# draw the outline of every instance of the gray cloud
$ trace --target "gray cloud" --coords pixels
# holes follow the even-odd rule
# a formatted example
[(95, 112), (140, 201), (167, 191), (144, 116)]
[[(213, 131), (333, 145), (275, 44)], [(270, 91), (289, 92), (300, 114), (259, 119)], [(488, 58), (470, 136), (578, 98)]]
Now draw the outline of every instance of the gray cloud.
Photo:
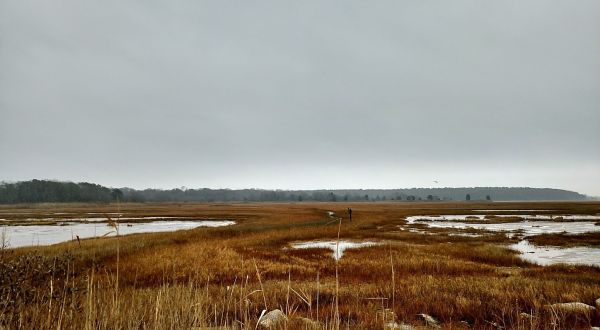
[(304, 1), (290, 4), (278, 1), (243, 2), (201, 1), (162, 2), (156, 1), (0, 1), (0, 177), (10, 180), (41, 178), (86, 180), (114, 186), (159, 187), (185, 186), (292, 188), (336, 188), (433, 186), (433, 179), (447, 186), (502, 185), (560, 187), (600, 196), (600, 22), (598, 1), (443, 2), (423, 1), (340, 2)]

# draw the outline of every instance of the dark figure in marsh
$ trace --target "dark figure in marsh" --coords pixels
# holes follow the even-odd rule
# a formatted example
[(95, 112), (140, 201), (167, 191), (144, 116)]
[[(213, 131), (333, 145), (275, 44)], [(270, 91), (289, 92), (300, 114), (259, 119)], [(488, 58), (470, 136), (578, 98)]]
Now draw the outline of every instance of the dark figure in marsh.
[(349, 219), (351, 223), (352, 220), (352, 209), (350, 208), (349, 207), (347, 211), (349, 215)]

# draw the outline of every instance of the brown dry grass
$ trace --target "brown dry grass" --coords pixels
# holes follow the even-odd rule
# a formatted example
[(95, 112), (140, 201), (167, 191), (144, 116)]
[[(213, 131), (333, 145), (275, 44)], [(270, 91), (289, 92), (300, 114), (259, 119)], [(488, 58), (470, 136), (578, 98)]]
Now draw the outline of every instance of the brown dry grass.
[[(36, 292), (27, 299), (8, 299), (3, 295), (3, 309), (0, 324), (10, 328), (179, 328), (225, 326), (253, 329), (266, 301), (268, 309), (279, 308), (292, 318), (303, 317), (321, 322), (321, 327), (334, 328), (336, 319), (336, 266), (329, 250), (316, 249), (296, 250), (288, 249), (290, 242), (318, 239), (337, 239), (338, 223), (327, 216), (328, 209), (343, 217), (340, 238), (377, 240), (386, 243), (375, 247), (346, 251), (339, 263), (339, 307), (340, 327), (374, 329), (384, 327), (380, 311), (388, 307), (395, 312), (399, 321), (420, 325), (416, 313), (428, 313), (439, 319), (445, 328), (462, 328), (467, 323), (478, 329), (492, 328), (494, 322), (508, 328), (582, 328), (598, 324), (598, 314), (575, 318), (569, 315), (552, 315), (543, 307), (550, 303), (576, 301), (592, 304), (600, 295), (600, 272), (599, 268), (564, 266), (541, 267), (525, 263), (503, 245), (512, 241), (501, 235), (488, 235), (474, 238), (448, 235), (449, 230), (436, 230), (426, 234), (398, 230), (406, 215), (468, 214), (474, 209), (556, 209), (566, 213), (593, 214), (600, 209), (599, 203), (387, 203), (215, 204), (121, 204), (123, 216), (172, 216), (236, 220), (237, 225), (221, 228), (202, 228), (180, 232), (130, 235), (117, 238), (91, 239), (40, 248), (26, 248), (11, 250), (3, 256), (3, 263), (21, 263), (35, 252), (44, 268), (57, 257), (68, 255), (68, 262), (61, 262), (50, 272), (27, 284)], [(116, 205), (48, 205), (0, 206), (0, 213), (20, 213), (9, 216), (15, 219), (65, 212), (77, 214), (116, 212)], [(353, 207), (353, 222), (347, 222), (346, 207)], [(526, 320), (519, 316), (521, 312), (532, 313), (535, 317)], [(304, 327), (290, 321), (290, 328)], [(11, 277), (0, 273), (9, 283)], [(29, 267), (22, 270), (26, 278)]]

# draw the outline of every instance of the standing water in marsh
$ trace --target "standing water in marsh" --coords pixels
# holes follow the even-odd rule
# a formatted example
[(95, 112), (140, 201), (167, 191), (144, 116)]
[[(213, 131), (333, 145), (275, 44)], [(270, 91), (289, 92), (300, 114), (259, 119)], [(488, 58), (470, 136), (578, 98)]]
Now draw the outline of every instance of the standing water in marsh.
[[(411, 216), (406, 218), (407, 224), (421, 223), (425, 224), (430, 228), (442, 228), (462, 230), (467, 229), (474, 229), (495, 232), (505, 232), (508, 237), (525, 237), (543, 234), (569, 234), (574, 235), (592, 232), (600, 232), (600, 226), (594, 222), (600, 220), (600, 216), (596, 215), (492, 215), (475, 215), (451, 215), (429, 216)], [(510, 245), (510, 248), (521, 253), (520, 257), (527, 261), (541, 265), (564, 264), (600, 266), (600, 249), (593, 247), (569, 247), (535, 246), (526, 240), (522, 240), (516, 244)], [(520, 218), (520, 220), (507, 222), (494, 222), (494, 218), (509, 218)], [(458, 232), (449, 235), (469, 235), (464, 233)]]
[(563, 248), (547, 246), (536, 246), (530, 243), (526, 239), (510, 246), (513, 249), (521, 253), (521, 258), (530, 262), (542, 265), (564, 264), (600, 266), (600, 249), (589, 247), (573, 247)]
[[(557, 216), (545, 215), (495, 215), (491, 216), (483, 215), (442, 215), (438, 216), (411, 216), (406, 218), (407, 224), (422, 223), (431, 228), (444, 228), (465, 229), (470, 228), (498, 232), (521, 233), (525, 236), (559, 233), (577, 234), (600, 231), (600, 226), (596, 225), (594, 221), (600, 220), (600, 216), (588, 215), (561, 215)], [(494, 218), (520, 218), (521, 220), (506, 222), (493, 222)]]
[(336, 241), (312, 241), (310, 242), (295, 243), (291, 244), (292, 248), (297, 249), (309, 249), (313, 248), (318, 249), (329, 249), (333, 251), (333, 258), (338, 260), (342, 257), (345, 250), (350, 249), (354, 249), (378, 245), (381, 243), (369, 241), (363, 242), (339, 241), (339, 247)]
[[(8, 247), (13, 248), (28, 246), (49, 245), (72, 240), (79, 236), (80, 239), (93, 237), (116, 236), (116, 231), (105, 223), (75, 223), (65, 222), (57, 225), (27, 225), (5, 226), (1, 229), (5, 231), (8, 242)], [(119, 234), (124, 235), (140, 233), (165, 232), (197, 228), (198, 227), (217, 227), (233, 225), (236, 222), (227, 220), (204, 220), (200, 221), (186, 220), (174, 221), (158, 221), (139, 223), (119, 223)]]

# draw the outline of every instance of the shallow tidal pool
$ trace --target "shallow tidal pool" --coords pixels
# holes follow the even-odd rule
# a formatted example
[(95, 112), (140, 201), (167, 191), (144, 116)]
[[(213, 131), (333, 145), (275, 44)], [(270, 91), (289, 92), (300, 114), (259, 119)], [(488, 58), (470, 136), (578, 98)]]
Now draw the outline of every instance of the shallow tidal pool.
[[(502, 223), (484, 222), (491, 219), (483, 215), (442, 215), (440, 216), (411, 216), (406, 218), (407, 224), (422, 223), (431, 228), (446, 228), (465, 229), (469, 228), (497, 232), (517, 232), (521, 233), (525, 236), (530, 236), (542, 234), (553, 234), (560, 233), (577, 234), (600, 231), (600, 226), (592, 222), (600, 219), (598, 216), (580, 215), (565, 215), (557, 216), (535, 215), (496, 215), (493, 217), (521, 217), (521, 221)], [(469, 222), (469, 220), (477, 220), (477, 222)]]
[(541, 246), (536, 246), (524, 240), (510, 246), (513, 249), (521, 253), (520, 257), (527, 261), (541, 265), (565, 264), (576, 265), (581, 265), (600, 266), (600, 249), (591, 247), (569, 247), (565, 248), (561, 247)]
[(370, 241), (356, 242), (341, 240), (338, 246), (337, 241), (333, 240), (331, 241), (315, 241), (296, 243), (291, 244), (292, 248), (297, 249), (310, 249), (314, 248), (321, 249), (329, 249), (333, 251), (333, 255), (332, 256), (335, 260), (339, 260), (343, 255), (345, 250), (350, 249), (354, 249), (375, 246), (381, 244), (378, 242)]
[[(527, 241), (526, 237), (544, 234), (559, 234), (564, 233), (574, 235), (592, 232), (600, 232), (600, 226), (594, 222), (600, 219), (599, 215), (488, 215), (477, 214), (473, 215), (412, 216), (405, 218), (408, 224), (422, 223), (430, 228), (465, 229), (474, 229), (495, 232), (503, 232), (510, 237), (520, 237), (524, 239), (508, 247), (519, 252), (522, 259), (540, 265), (562, 264), (600, 266), (600, 248), (588, 246), (574, 247), (537, 246)], [(519, 217), (521, 221), (502, 223), (486, 222), (494, 217)], [(456, 232), (448, 235), (455, 236), (469, 236), (478, 237), (480, 234)], [(423, 229), (408, 228), (422, 233)]]
[[(3, 226), (1, 230), (4, 232), (9, 248), (14, 248), (28, 246), (33, 246), (50, 245), (67, 241), (76, 240), (78, 235), (80, 239), (86, 238), (110, 236), (116, 236), (116, 230), (105, 223), (87, 223), (65, 222), (57, 225), (29, 225)], [(170, 221), (156, 221), (140, 223), (119, 223), (119, 234), (124, 235), (140, 233), (166, 232), (204, 227), (217, 227), (233, 225), (235, 221), (225, 220), (174, 220)]]

